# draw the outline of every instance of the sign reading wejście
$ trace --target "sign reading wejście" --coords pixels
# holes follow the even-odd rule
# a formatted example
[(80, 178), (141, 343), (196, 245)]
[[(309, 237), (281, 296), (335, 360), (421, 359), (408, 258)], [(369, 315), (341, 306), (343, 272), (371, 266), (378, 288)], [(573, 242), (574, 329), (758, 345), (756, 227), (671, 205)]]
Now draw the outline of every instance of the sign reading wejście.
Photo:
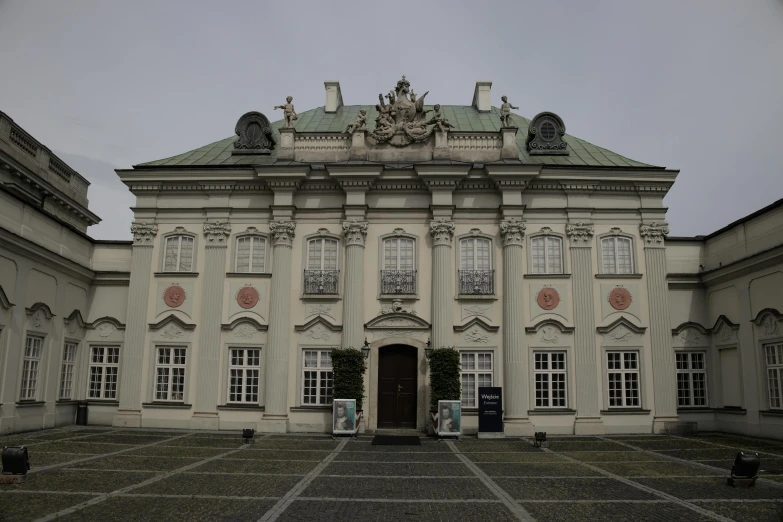
[(479, 432), (503, 432), (502, 387), (478, 387), (479, 403)]

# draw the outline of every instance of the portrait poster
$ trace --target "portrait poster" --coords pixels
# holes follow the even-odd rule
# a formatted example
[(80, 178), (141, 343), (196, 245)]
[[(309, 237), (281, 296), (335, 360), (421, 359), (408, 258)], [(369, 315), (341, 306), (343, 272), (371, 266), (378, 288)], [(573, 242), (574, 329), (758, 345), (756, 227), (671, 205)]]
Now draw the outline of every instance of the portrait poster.
[(442, 400), (438, 402), (438, 436), (459, 436), (461, 433), (461, 402), (458, 400)]
[(356, 425), (356, 399), (333, 399), (333, 434), (346, 434), (350, 435), (354, 434)]

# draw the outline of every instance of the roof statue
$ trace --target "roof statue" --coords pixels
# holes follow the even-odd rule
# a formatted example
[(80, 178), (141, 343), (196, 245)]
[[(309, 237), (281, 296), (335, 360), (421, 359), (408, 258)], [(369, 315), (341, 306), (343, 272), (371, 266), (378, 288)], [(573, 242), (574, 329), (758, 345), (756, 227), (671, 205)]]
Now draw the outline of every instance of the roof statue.
[(508, 100), (507, 96), (502, 96), (501, 99), (502, 101), (500, 117), (502, 127), (507, 128), (511, 128), (516, 127), (511, 118), (511, 111), (515, 109), (518, 111), (519, 107), (513, 106)]
[(345, 133), (352, 133), (358, 130), (366, 130), (366, 117), (367, 111), (364, 109), (360, 109), (359, 113), (353, 123), (349, 124), (346, 128)]
[[(428, 93), (427, 91), (419, 99), (410, 87), (410, 83), (403, 74), (402, 79), (398, 81), (395, 89), (389, 92), (386, 96), (379, 94), (379, 104), (375, 106), (379, 114), (374, 132), (370, 135), (378, 144), (387, 142), (393, 146), (402, 147), (426, 140), (435, 130), (436, 118), (427, 119), (427, 113), (431, 111), (424, 110), (424, 100)], [(388, 100), (388, 104), (384, 101), (384, 97)], [(442, 129), (446, 127), (438, 126)]]
[(293, 128), (294, 124), (293, 121), (299, 118), (294, 109), (294, 105), (292, 104), (293, 98), (291, 95), (286, 98), (286, 104), (280, 105), (275, 106), (274, 109), (284, 109), (284, 114), (285, 124), (286, 128)]

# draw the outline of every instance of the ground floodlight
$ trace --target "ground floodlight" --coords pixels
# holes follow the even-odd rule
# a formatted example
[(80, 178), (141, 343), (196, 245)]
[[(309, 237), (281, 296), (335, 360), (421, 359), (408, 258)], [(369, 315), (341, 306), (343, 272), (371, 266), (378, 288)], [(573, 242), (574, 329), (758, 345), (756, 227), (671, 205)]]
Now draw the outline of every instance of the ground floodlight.
[(255, 430), (253, 429), (243, 429), (242, 436), (244, 440), (245, 443), (250, 443), (252, 440), (254, 436)]
[(2, 473), (4, 474), (25, 475), (30, 468), (28, 452), (27, 448), (23, 445), (18, 447), (4, 447), (2, 451)]
[(547, 441), (546, 434), (546, 432), (535, 432), (535, 446), (537, 447), (541, 447), (541, 444)]
[(736, 456), (734, 463), (731, 469), (731, 475), (726, 482), (730, 485), (734, 485), (734, 479), (747, 479), (752, 480), (752, 485), (754, 484), (758, 476), (758, 471), (760, 467), (760, 458), (758, 453), (747, 453), (740, 451)]

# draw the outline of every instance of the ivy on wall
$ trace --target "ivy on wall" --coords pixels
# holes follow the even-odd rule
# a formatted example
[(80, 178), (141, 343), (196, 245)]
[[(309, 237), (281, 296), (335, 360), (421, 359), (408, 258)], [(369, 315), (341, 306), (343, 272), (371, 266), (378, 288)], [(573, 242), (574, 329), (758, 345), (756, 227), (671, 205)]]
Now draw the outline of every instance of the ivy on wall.
[(333, 370), (333, 397), (336, 399), (355, 399), (357, 411), (362, 410), (364, 394), (364, 375), (366, 368), (365, 358), (360, 350), (353, 348), (346, 348), (344, 349), (333, 349), (331, 353)]
[(431, 399), (431, 408), (435, 411), (439, 400), (460, 400), (461, 396), (460, 371), (460, 355), (458, 351), (450, 346), (433, 349), (429, 359), (430, 373)]

